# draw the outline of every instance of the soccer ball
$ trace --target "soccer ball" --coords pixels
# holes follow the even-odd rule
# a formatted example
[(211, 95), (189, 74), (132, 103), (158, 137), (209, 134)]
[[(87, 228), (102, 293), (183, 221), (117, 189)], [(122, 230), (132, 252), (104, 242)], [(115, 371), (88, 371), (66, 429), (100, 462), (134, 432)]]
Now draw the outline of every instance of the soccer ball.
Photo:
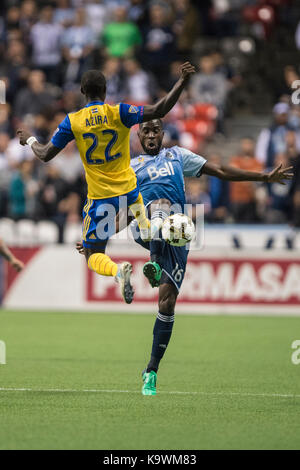
[(171, 245), (180, 247), (185, 245), (193, 239), (195, 232), (195, 227), (193, 222), (190, 217), (184, 214), (176, 213), (177, 214), (171, 215), (164, 220), (162, 227), (162, 236), (165, 241)]

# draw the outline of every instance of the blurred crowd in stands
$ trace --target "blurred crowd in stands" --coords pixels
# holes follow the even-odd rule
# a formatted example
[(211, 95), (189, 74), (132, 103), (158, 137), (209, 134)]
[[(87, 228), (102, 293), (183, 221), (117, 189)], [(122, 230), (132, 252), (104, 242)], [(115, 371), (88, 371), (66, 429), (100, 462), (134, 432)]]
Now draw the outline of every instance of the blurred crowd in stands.
[[(211, 177), (201, 178), (200, 183), (195, 179), (187, 181), (187, 201), (191, 203), (204, 203), (206, 221), (215, 223), (224, 222), (249, 223), (261, 223), (276, 224), (287, 223), (296, 228), (300, 228), (300, 150), (297, 146), (297, 134), (287, 127), (282, 129), (283, 135), (281, 143), (283, 149), (274, 154), (270, 167), (265, 159), (271, 155), (271, 150), (275, 140), (272, 135), (273, 125), (271, 128), (262, 130), (256, 145), (252, 137), (246, 136), (240, 140), (240, 151), (229, 159), (229, 164), (245, 170), (256, 171), (270, 170), (280, 164), (293, 167), (294, 171), (294, 179), (285, 184), (275, 183), (270, 184), (247, 182), (228, 182)], [(208, 156), (210, 161), (214, 163), (222, 163), (222, 154), (216, 153)], [(259, 153), (261, 140), (266, 138), (266, 145), (267, 149), (265, 153)]]
[[(180, 63), (190, 59), (197, 67), (197, 71), (179, 102), (165, 120), (165, 146), (181, 145), (216, 162), (223, 162), (222, 145), (219, 152), (205, 153), (206, 145), (218, 134), (227, 137), (224, 120), (233, 113), (232, 105), (251, 104), (251, 93), (255, 92), (246, 68), (242, 66), (248, 58), (252, 68), (257, 53), (270, 42), (282, 24), (293, 34), (294, 49), (300, 48), (300, 27), (291, 9), (296, 0), (123, 0), (58, 0), (54, 1), (32, 0), (3, 0), (0, 7), (0, 85), (6, 88), (6, 102), (0, 105), (0, 216), (14, 219), (53, 220), (62, 231), (65, 222), (79, 222), (86, 191), (81, 162), (74, 142), (70, 143), (54, 161), (44, 166), (34, 158), (30, 146), (21, 147), (15, 136), (17, 127), (25, 126), (43, 143), (47, 142), (67, 112), (75, 111), (84, 104), (79, 85), (81, 74), (89, 68), (101, 68), (108, 80), (107, 101), (112, 103), (125, 102), (140, 104), (153, 102), (170, 89), (180, 75)], [(269, 128), (262, 129), (256, 142), (251, 134), (242, 136), (239, 153), (229, 158), (229, 163), (241, 168), (255, 170), (268, 169), (279, 163), (295, 166), (295, 178), (289, 185), (242, 183), (226, 183), (213, 178), (189, 179), (186, 186), (188, 202), (204, 204), (207, 222), (268, 223), (291, 223), (300, 227), (300, 106), (291, 102), (292, 83), (300, 78), (298, 64), (292, 65), (286, 61), (272, 87), (273, 113)], [(237, 52), (231, 56), (222, 47), (225, 38), (234, 38)], [(142, 152), (134, 129), (131, 138), (132, 156)], [(250, 91), (248, 102), (243, 92), (247, 87)]]

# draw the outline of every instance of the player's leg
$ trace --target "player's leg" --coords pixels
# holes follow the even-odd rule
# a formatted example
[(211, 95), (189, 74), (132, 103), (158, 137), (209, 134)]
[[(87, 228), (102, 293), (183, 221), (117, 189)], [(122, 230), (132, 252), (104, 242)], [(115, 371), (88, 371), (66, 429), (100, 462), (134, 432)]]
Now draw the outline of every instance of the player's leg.
[(145, 207), (141, 193), (138, 193), (138, 196), (136, 200), (132, 203), (130, 203), (130, 199), (129, 198), (128, 204), (131, 211), (133, 215), (137, 221), (140, 231), (140, 234), (143, 241), (149, 241), (151, 237), (150, 228), (150, 222), (146, 215)]
[[(128, 262), (124, 262), (118, 266), (105, 252), (107, 243), (109, 238), (115, 231), (115, 221), (118, 210), (118, 203), (117, 198), (110, 198), (109, 201), (97, 200), (88, 200), (83, 211), (83, 242), (84, 252), (89, 269), (100, 275), (114, 277), (120, 286), (121, 294), (126, 303), (131, 303), (133, 299), (133, 289), (130, 281), (130, 277), (132, 272), (132, 265)], [(109, 216), (103, 216), (107, 211), (111, 211)], [(105, 211), (102, 210), (105, 203)]]
[(189, 250), (184, 247), (175, 247), (165, 243), (163, 250), (162, 265), (163, 273), (160, 282), (159, 292), (158, 313), (155, 323), (153, 333), (153, 341), (150, 361), (146, 369), (143, 374), (144, 385), (142, 391), (143, 395), (156, 395), (156, 387), (157, 371), (161, 360), (164, 355), (170, 340), (174, 323), (174, 315), (177, 298), (179, 292), (184, 278)]
[(162, 271), (161, 269), (162, 265), (162, 255), (165, 242), (161, 239), (160, 235), (160, 231), (162, 227), (164, 220), (168, 216), (170, 212), (171, 202), (167, 199), (162, 199), (154, 200), (151, 204), (151, 229), (150, 252), (150, 261), (146, 263), (143, 268), (143, 272), (152, 287), (158, 287), (160, 282)]
[(119, 284), (122, 297), (127, 304), (131, 303), (133, 299), (134, 293), (130, 278), (132, 273), (132, 264), (126, 261), (118, 265), (107, 255), (105, 253), (105, 247), (100, 246), (96, 246), (92, 248), (88, 248), (84, 247), (84, 252), (87, 262), (89, 268), (95, 272), (101, 275), (106, 276), (113, 276)]
[(160, 362), (164, 355), (168, 346), (172, 333), (174, 322), (174, 314), (178, 290), (170, 279), (169, 283), (166, 275), (166, 282), (160, 285), (159, 290), (158, 312), (153, 331), (153, 339), (151, 357), (146, 369), (143, 372), (143, 380), (144, 384), (142, 390), (143, 395), (156, 395), (156, 387), (157, 373)]
[(159, 199), (155, 200), (151, 203), (151, 239), (159, 239), (159, 233), (162, 227), (164, 221), (170, 214), (171, 203), (168, 199), (164, 198)]
[(95, 244), (92, 248), (84, 247), (84, 253), (89, 268), (93, 271), (100, 275), (105, 276), (116, 276), (118, 271), (118, 266), (109, 256), (105, 254), (106, 242), (105, 245), (99, 244), (100, 245)]
[[(106, 245), (109, 237), (116, 233), (116, 219), (119, 213), (120, 207), (120, 197), (113, 197), (105, 200), (94, 201), (92, 209), (85, 206), (84, 219), (84, 236), (83, 245), (86, 249), (86, 256), (89, 268), (101, 275), (108, 276), (114, 276), (116, 280), (120, 285), (121, 293), (126, 303), (132, 303), (134, 291), (130, 281), (132, 271), (132, 265), (128, 262), (124, 262), (118, 266), (105, 252)], [(123, 196), (127, 198), (125, 206), (130, 208), (137, 221), (141, 230), (143, 229), (149, 232), (150, 222), (146, 216), (143, 200), (138, 188), (136, 188)], [(107, 222), (104, 223), (104, 218), (108, 218)], [(103, 214), (108, 212), (108, 216)], [(108, 223), (108, 228), (105, 227)]]
[(153, 333), (153, 340), (151, 357), (146, 370), (148, 372), (152, 371), (157, 372), (159, 364), (165, 353), (171, 337), (174, 321), (174, 314), (178, 291), (172, 282), (166, 282), (161, 284), (159, 288), (158, 313), (155, 323)]

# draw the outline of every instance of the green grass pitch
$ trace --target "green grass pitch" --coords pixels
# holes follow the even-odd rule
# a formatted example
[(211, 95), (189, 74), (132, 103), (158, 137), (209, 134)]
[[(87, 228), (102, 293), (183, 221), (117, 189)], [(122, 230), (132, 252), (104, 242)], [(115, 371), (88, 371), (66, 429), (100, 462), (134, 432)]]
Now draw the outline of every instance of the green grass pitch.
[[(158, 396), (146, 398), (140, 394), (142, 370), (150, 353), (154, 315), (77, 313), (33, 313), (6, 311), (0, 313), (0, 339), (5, 341), (7, 349), (7, 364), (0, 367), (0, 449), (274, 449), (300, 449), (300, 365), (293, 365), (291, 361), (293, 340), (300, 339), (300, 317), (208, 316), (177, 315), (173, 336), (158, 375)], [(3, 390), (25, 388), (29, 391)], [(171, 393), (180, 391), (188, 394)]]

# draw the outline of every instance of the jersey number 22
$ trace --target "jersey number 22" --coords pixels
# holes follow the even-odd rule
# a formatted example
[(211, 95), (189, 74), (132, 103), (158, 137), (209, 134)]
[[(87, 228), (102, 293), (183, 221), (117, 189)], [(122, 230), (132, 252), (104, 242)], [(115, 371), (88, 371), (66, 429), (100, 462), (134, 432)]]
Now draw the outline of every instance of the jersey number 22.
[(92, 159), (92, 155), (98, 145), (98, 135), (91, 133), (87, 133), (83, 134), (83, 139), (92, 139), (92, 143), (86, 152), (86, 159), (89, 164), (103, 164), (114, 160), (121, 157), (122, 154), (119, 152), (113, 156), (111, 153), (112, 148), (116, 141), (118, 137), (118, 133), (114, 130), (103, 130), (101, 134), (106, 135), (110, 134), (111, 138), (107, 145), (105, 149), (105, 159)]

